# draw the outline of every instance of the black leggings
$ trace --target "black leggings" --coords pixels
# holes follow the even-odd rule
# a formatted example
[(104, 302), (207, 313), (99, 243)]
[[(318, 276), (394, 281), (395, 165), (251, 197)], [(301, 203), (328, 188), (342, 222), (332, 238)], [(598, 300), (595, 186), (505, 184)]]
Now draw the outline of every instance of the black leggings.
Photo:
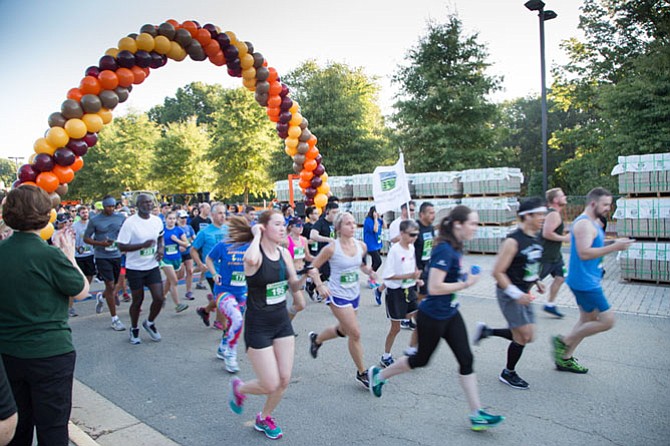
[(371, 258), (372, 262), (371, 266), (372, 270), (376, 272), (378, 270), (382, 263), (381, 256), (379, 251), (369, 251), (368, 254)]
[(473, 373), (473, 356), (469, 344), (466, 327), (459, 311), (454, 316), (445, 320), (437, 320), (430, 317), (420, 310), (418, 310), (416, 318), (418, 337), (418, 350), (416, 354), (408, 358), (409, 365), (412, 369), (426, 366), (437, 347), (441, 337), (445, 340), (454, 354), (459, 365), (459, 370), (461, 375), (468, 375)]

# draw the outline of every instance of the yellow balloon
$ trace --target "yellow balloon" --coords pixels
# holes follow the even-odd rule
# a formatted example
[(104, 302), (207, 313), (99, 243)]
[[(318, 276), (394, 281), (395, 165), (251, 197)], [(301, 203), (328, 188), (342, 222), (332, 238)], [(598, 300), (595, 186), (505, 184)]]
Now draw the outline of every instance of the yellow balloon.
[(37, 155), (37, 153), (34, 153), (30, 155), (28, 159), (28, 164), (32, 164), (33, 163), (35, 158)]
[(57, 217), (57, 213), (55, 209), (51, 209), (50, 214), (50, 216), (49, 223), (53, 223), (56, 219)]
[(69, 137), (66, 131), (61, 127), (51, 127), (47, 133), (46, 137), (46, 141), (53, 147), (57, 148), (66, 146), (69, 140)]
[(289, 121), (290, 125), (292, 125), (299, 126), (302, 122), (303, 118), (301, 114), (299, 113), (293, 113), (292, 116), (291, 120)]
[(40, 232), (40, 237), (44, 240), (49, 240), (52, 236), (54, 232), (54, 227), (52, 223), (48, 223)]
[(38, 138), (34, 144), (34, 150), (35, 154), (44, 153), (51, 155), (55, 152), (56, 148), (47, 142), (46, 138)]
[(317, 192), (321, 194), (327, 195), (330, 191), (330, 187), (328, 183), (324, 182), (317, 188)]
[(137, 44), (135, 40), (133, 38), (129, 37), (124, 37), (119, 40), (118, 45), (119, 50), (125, 50), (129, 51), (133, 53), (137, 52)]
[(287, 146), (293, 148), (297, 148), (299, 141), (297, 138), (287, 137), (285, 140), (286, 147)]
[(289, 110), (293, 115), (300, 112), (300, 107), (297, 101), (293, 100), (293, 103)]
[(186, 51), (175, 41), (170, 41), (170, 48), (167, 54), (168, 57), (176, 61), (180, 61), (184, 60), (187, 55)]
[(286, 147), (285, 145), (285, 152), (288, 156), (292, 157), (298, 153), (297, 148), (298, 147), (294, 147), (292, 148), (287, 145)]
[(65, 130), (71, 139), (78, 139), (82, 138), (86, 135), (87, 131), (87, 127), (85, 123), (80, 119), (74, 118), (70, 118), (65, 124)]
[(85, 124), (88, 131), (92, 133), (96, 133), (100, 131), (104, 125), (103, 120), (98, 114), (92, 113), (88, 113), (90, 114), (85, 114), (82, 118), (82, 120)]
[(325, 171), (320, 177), (322, 180), (322, 184), (325, 184), (328, 180), (329, 177), (327, 173)]
[(112, 113), (110, 110), (105, 108), (101, 108), (101, 110), (97, 113), (101, 118), (103, 122), (103, 124), (108, 124), (112, 121), (113, 117)]
[(289, 127), (288, 132), (289, 137), (294, 138), (299, 138), (302, 132), (302, 130), (299, 126), (293, 125)]
[(171, 47), (171, 42), (167, 37), (163, 36), (157, 36), (154, 40), (154, 51), (155, 51), (160, 54), (167, 54)]
[(248, 53), (243, 56), (240, 56), (240, 64), (243, 70), (248, 68), (253, 67), (254, 61), (254, 57), (249, 54)]
[(255, 76), (254, 78), (248, 79), (243, 79), (243, 84), (247, 89), (251, 91), (255, 91), (256, 89), (256, 81)]
[(225, 34), (229, 37), (231, 45), (232, 44), (236, 44), (234, 43), (238, 41), (236, 34), (234, 32), (230, 31), (225, 31)]
[(109, 55), (116, 58), (118, 54), (119, 50), (118, 48), (108, 48), (110, 49), (106, 50), (105, 55)]
[(239, 56), (240, 60), (246, 55), (248, 55), (248, 49), (247, 45), (244, 42), (238, 41), (233, 44), (237, 47), (239, 53), (238, 58)]
[(147, 33), (141, 33), (136, 40), (137, 50), (143, 50), (149, 52), (154, 50), (155, 44), (154, 37)]
[(317, 193), (317, 194), (314, 198), (314, 204), (318, 207), (322, 208), (326, 206), (328, 199), (327, 195), (326, 195), (322, 193)]
[[(255, 80), (256, 74), (256, 70), (253, 66), (249, 68), (245, 69), (242, 72), (242, 76), (243, 80)], [(255, 86), (255, 81), (254, 84)]]

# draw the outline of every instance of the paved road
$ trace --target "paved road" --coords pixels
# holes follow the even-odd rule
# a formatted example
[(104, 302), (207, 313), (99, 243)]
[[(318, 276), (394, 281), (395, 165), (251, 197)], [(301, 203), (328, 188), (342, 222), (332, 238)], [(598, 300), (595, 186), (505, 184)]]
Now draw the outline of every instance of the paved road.
[[(531, 385), (530, 391), (518, 391), (501, 384), (496, 377), (504, 365), (507, 342), (501, 339), (487, 340), (473, 349), (483, 403), (508, 418), (499, 428), (483, 433), (471, 433), (466, 416), (466, 404), (457, 381), (457, 366), (447, 346), (440, 346), (428, 368), (394, 378), (384, 389), (384, 396), (377, 400), (354, 382), (354, 368), (343, 339), (324, 344), (316, 361), (309, 356), (307, 332), (328, 326), (335, 321), (326, 305), (310, 303), (293, 323), (298, 334), (292, 383), (274, 416), (285, 432), (284, 443), (299, 445), (440, 445), (445, 444), (662, 445), (670, 444), (670, 355), (670, 320), (665, 313), (670, 299), (670, 288), (618, 283), (611, 259), (607, 267), (613, 289), (621, 288), (628, 302), (658, 299), (660, 303), (637, 305), (637, 313), (624, 308), (613, 331), (586, 340), (577, 353), (581, 362), (591, 368), (587, 376), (556, 372), (549, 357), (549, 335), (569, 331), (579, 313), (564, 292), (559, 302), (570, 303), (563, 321), (548, 317), (538, 309), (537, 342), (528, 346), (517, 370)], [(205, 292), (199, 291), (194, 305), (181, 315), (167, 309), (156, 321), (164, 340), (155, 344), (143, 333), (143, 345), (130, 346), (127, 332), (117, 333), (109, 328), (109, 315), (95, 315), (93, 301), (78, 303), (80, 316), (71, 320), (78, 356), (76, 378), (83, 386), (76, 393), (72, 420), (102, 445), (137, 444), (166, 445), (264, 444), (265, 438), (252, 428), (254, 414), (261, 409), (262, 398), (250, 396), (242, 416), (232, 414), (227, 407), (228, 375), (214, 355), (220, 333), (203, 325), (194, 313), (195, 305), (205, 304)], [(489, 275), (493, 257), (473, 256), (468, 260), (483, 266), (486, 279), (461, 296), (462, 313), (471, 332), (477, 320), (484, 320), (494, 327), (505, 325), (498, 309)], [(366, 363), (373, 364), (380, 358), (387, 326), (384, 309), (374, 305), (371, 291), (365, 289), (359, 313)], [(393, 354), (400, 355), (410, 336), (404, 330), (395, 343)], [(241, 379), (254, 376), (247, 358), (240, 354)], [(110, 401), (125, 411), (122, 422), (112, 417), (106, 408)], [(121, 304), (120, 317), (128, 324), (127, 304)], [(156, 431), (138, 434), (138, 427), (148, 425)], [(655, 318), (639, 314), (645, 310)]]

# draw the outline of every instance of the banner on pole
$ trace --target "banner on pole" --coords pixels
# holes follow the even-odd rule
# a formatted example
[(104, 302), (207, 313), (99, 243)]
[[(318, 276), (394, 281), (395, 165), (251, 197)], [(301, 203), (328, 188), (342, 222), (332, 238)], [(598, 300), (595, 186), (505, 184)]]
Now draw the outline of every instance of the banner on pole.
[(404, 164), (404, 158), (401, 151), (397, 164), (390, 166), (382, 166), (376, 167), (373, 173), (372, 185), (373, 189), (373, 196), (377, 212), (382, 214), (388, 211), (393, 211), (398, 209), (404, 203), (408, 203), (411, 199)]

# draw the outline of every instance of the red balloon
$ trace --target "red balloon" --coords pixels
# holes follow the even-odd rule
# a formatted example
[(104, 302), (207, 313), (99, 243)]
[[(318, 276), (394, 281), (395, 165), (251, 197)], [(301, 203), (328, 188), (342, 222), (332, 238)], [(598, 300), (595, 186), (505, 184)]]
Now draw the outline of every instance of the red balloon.
[(18, 168), (17, 175), (17, 179), (21, 182), (30, 181), (34, 182), (37, 176), (38, 172), (36, 172), (30, 164), (25, 164)]

